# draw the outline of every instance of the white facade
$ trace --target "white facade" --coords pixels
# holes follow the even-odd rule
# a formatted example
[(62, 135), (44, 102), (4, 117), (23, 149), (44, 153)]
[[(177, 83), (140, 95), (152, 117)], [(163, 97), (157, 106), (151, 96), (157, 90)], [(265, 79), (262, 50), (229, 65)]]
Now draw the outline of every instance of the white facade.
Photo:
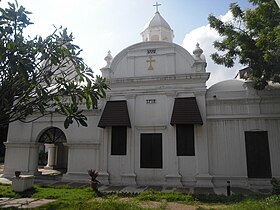
[[(267, 132), (271, 170), (272, 177), (280, 178), (280, 166), (279, 162), (280, 158), (280, 143), (279, 139), (280, 133), (280, 90), (279, 85), (271, 84), (263, 91), (258, 91), (253, 88), (251, 81), (229, 80), (215, 84), (208, 90), (206, 95), (207, 107), (207, 120), (209, 151), (210, 174), (213, 174), (213, 184), (218, 185), (223, 184), (223, 180), (230, 179), (236, 184), (243, 185), (248, 185), (253, 184), (264, 185), (269, 183), (270, 179), (248, 178), (247, 167), (248, 169), (246, 145), (245, 132)], [(262, 154), (258, 154), (260, 157)]]
[[(110, 52), (106, 58), (107, 66), (101, 69), (103, 77), (107, 78), (111, 90), (107, 91), (107, 99), (101, 101), (97, 110), (85, 111), (88, 119), (88, 127), (78, 127), (74, 124), (67, 129), (63, 127), (63, 117), (57, 116), (46, 117), (28, 124), (17, 122), (10, 125), (6, 147), (5, 168), (4, 172), (5, 176), (12, 176), (18, 170), (25, 174), (37, 174), (38, 164), (39, 140), (44, 131), (52, 127), (59, 128), (65, 135), (67, 141), (63, 143), (65, 148), (59, 150), (58, 143), (48, 147), (49, 154), (53, 154), (49, 161), (57, 164), (58, 160), (68, 167), (62, 179), (69, 180), (84, 181), (88, 180), (87, 170), (96, 168), (99, 172), (99, 179), (103, 184), (140, 185), (201, 186), (226, 185), (227, 180), (231, 180), (233, 185), (246, 186), (253, 184), (264, 186), (269, 184), (269, 178), (254, 178), (248, 177), (247, 154), (245, 142), (245, 132), (258, 131), (264, 131), (268, 138), (271, 176), (280, 178), (280, 140), (280, 88), (274, 85), (262, 91), (256, 91), (251, 87), (251, 83), (238, 80), (232, 80), (219, 83), (206, 90), (206, 82), (211, 74), (206, 72), (206, 62), (202, 50), (197, 45), (192, 55), (179, 45), (172, 43), (173, 31), (164, 19), (157, 12), (142, 33), (143, 42), (127, 47), (112, 59)], [(202, 121), (201, 125), (193, 122), (194, 150), (192, 155), (178, 155), (177, 140), (177, 124), (171, 126), (175, 99), (194, 98), (197, 104)], [(112, 151), (112, 140), (113, 126), (98, 127), (104, 112), (107, 101), (126, 101), (130, 123), (126, 131), (126, 138), (125, 155), (115, 155)], [(143, 166), (142, 153), (145, 148), (142, 140), (146, 134), (155, 134), (160, 136), (160, 154), (162, 166), (157, 167)], [(154, 41), (149, 37), (153, 33), (158, 33), (159, 40)], [(167, 40), (159, 38), (168, 31)]]

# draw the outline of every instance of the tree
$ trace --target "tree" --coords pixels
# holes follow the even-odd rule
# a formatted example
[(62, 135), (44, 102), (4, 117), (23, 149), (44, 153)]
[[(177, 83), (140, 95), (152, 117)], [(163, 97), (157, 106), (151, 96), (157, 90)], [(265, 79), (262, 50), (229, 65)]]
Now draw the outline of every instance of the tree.
[(237, 3), (230, 4), (230, 10), (233, 16), (233, 21), (229, 22), (224, 22), (220, 20), (212, 15), (209, 15), (208, 19), (211, 27), (215, 29), (222, 37), (222, 41), (215, 41), (214, 46), (218, 51), (222, 51), (224, 54), (213, 53), (211, 56), (215, 63), (223, 65), (227, 67), (232, 67), (237, 59), (241, 64), (246, 65), (252, 70), (249, 73), (249, 78), (254, 81), (254, 87), (257, 89), (264, 89), (270, 80), (271, 82), (280, 83), (280, 11), (275, 1), (273, 0), (247, 0), (254, 5), (252, 9), (242, 10)]
[(105, 91), (108, 87), (105, 80), (97, 75), (95, 81), (93, 71), (84, 62), (80, 55), (81, 50), (78, 46), (73, 44), (73, 34), (68, 34), (67, 29), (55, 28), (54, 32), (45, 38), (38, 36), (32, 38), (24, 36), (24, 29), (31, 24), (32, 24), (28, 16), (30, 14), (23, 6), (19, 6), (16, 1), (15, 4), (10, 2), (8, 8), (4, 9), (0, 8), (0, 107), (0, 126), (6, 126), (11, 122), (19, 120), (23, 122), (29, 122), (52, 113), (57, 113), (66, 116), (64, 124), (65, 128), (75, 121), (83, 126), (87, 126), (86, 117), (79, 108), (80, 103), (85, 103), (87, 108), (96, 108), (98, 98), (105, 97)]

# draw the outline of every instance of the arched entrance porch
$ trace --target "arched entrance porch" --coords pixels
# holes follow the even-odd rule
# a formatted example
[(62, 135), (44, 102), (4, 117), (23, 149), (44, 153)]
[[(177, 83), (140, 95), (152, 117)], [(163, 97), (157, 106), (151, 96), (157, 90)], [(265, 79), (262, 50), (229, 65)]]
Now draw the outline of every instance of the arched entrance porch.
[[(68, 157), (68, 148), (63, 144), (66, 143), (66, 137), (63, 131), (60, 129), (56, 127), (52, 127), (47, 129), (40, 135), (38, 142), (42, 145), (39, 148), (39, 153), (42, 154), (47, 153), (46, 157), (46, 165), (43, 167), (46, 169), (52, 169), (61, 170), (65, 173), (67, 169)], [(39, 159), (39, 163), (44, 163), (44, 161), (40, 160)], [(44, 155), (39, 155), (39, 157), (44, 158)]]

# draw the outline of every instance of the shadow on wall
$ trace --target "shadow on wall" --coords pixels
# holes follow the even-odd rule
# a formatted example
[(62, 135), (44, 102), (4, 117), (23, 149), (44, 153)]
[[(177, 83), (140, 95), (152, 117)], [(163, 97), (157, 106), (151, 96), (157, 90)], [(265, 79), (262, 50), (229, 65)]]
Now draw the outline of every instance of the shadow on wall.
[(0, 129), (0, 163), (4, 163), (5, 152), (5, 148), (4, 141), (5, 143), (7, 139), (8, 127), (8, 126), (1, 126)]

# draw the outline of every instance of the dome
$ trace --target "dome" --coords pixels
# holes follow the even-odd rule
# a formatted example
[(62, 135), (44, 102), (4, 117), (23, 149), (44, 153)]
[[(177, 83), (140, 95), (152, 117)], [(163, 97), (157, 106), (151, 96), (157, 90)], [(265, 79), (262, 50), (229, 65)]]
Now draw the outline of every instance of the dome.
[(236, 91), (244, 91), (244, 87), (243, 86), (244, 82), (240, 80), (233, 79), (231, 80), (227, 80), (219, 82), (211, 86), (208, 90), (208, 92), (226, 92), (231, 91), (229, 92)]
[(161, 16), (159, 12), (156, 12), (152, 19), (146, 24), (143, 31), (147, 29), (147, 28), (154, 27), (163, 27), (167, 29), (171, 30), (171, 28), (164, 18)]
[(160, 14), (158, 11), (157, 11), (150, 21), (145, 25), (144, 29), (141, 33), (142, 39), (144, 42), (149, 41), (163, 41), (172, 42), (174, 37), (173, 31), (169, 25)]
[(244, 85), (244, 81), (233, 79), (231, 80), (227, 80), (220, 82), (217, 83), (213, 85), (207, 90), (206, 97), (209, 99), (214, 99), (218, 98), (219, 99), (229, 99), (246, 97), (246, 88)]

